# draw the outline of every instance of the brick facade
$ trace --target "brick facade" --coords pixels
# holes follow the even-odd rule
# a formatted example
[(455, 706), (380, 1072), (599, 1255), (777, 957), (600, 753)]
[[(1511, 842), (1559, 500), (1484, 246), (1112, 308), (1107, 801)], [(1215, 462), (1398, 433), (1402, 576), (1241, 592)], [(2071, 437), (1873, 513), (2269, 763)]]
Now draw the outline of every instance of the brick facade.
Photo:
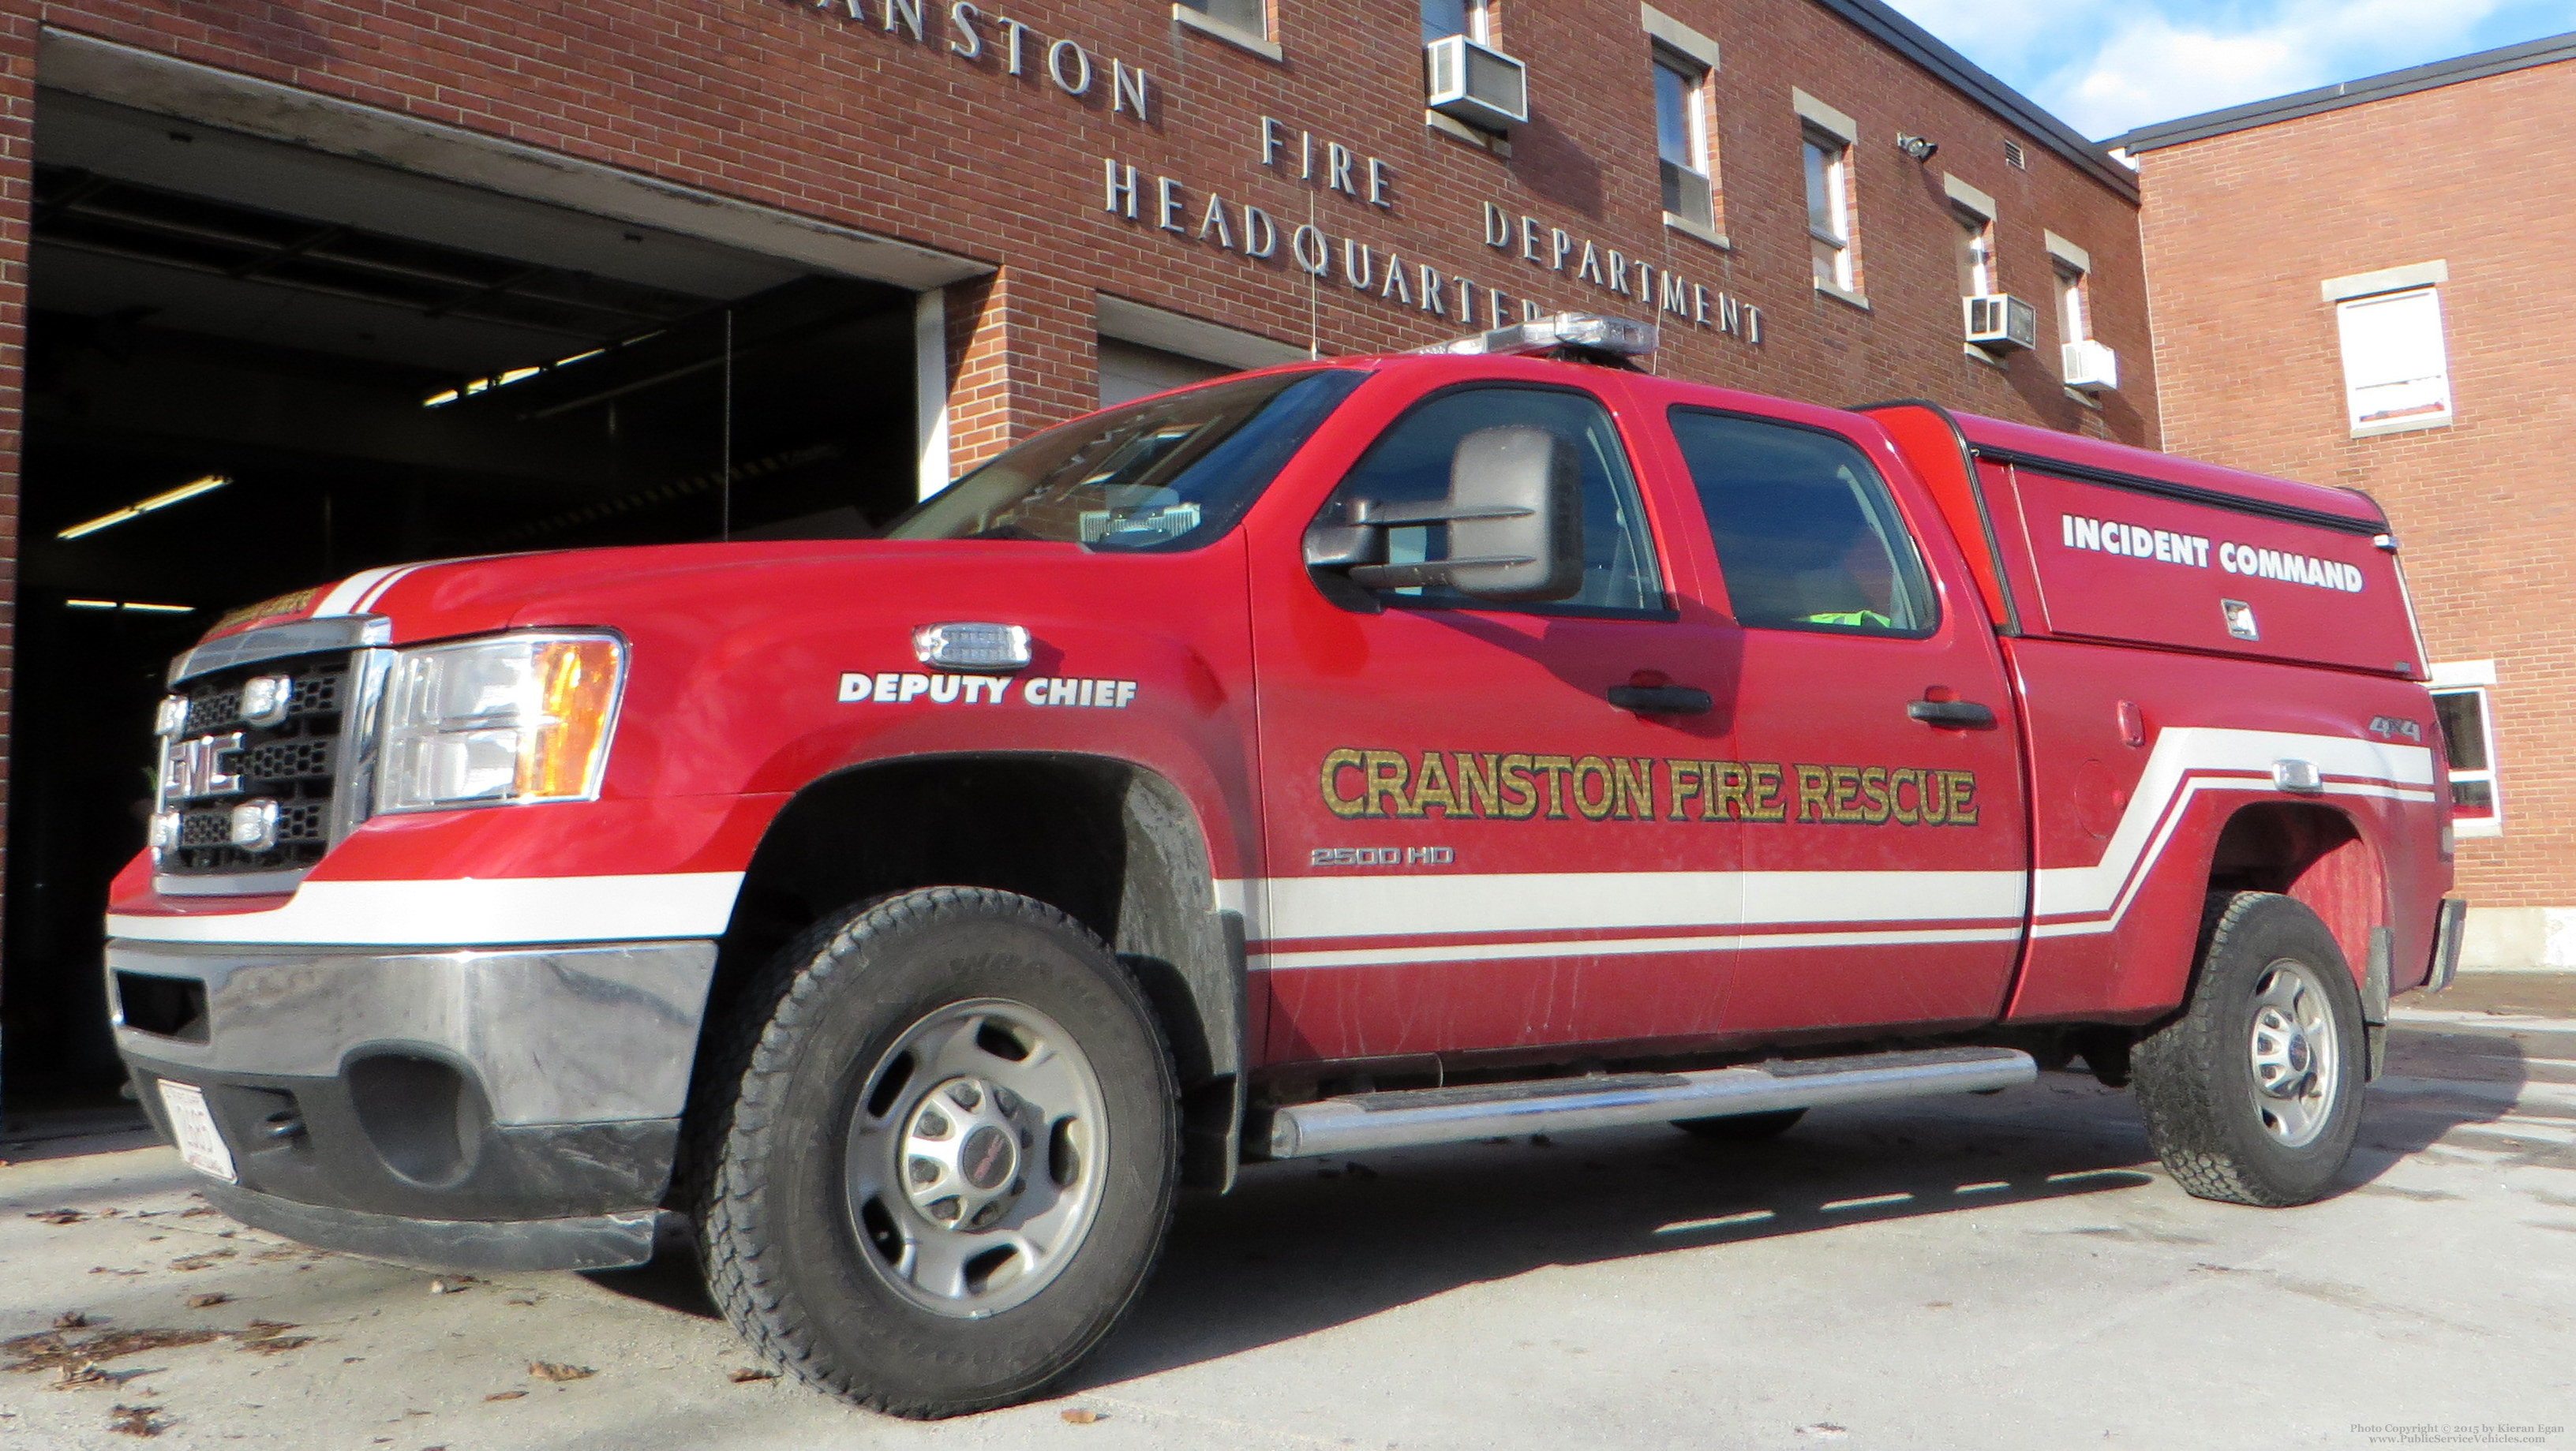
[[(1415, 7), (1372, 0), (1279, 0), (1276, 62), (1175, 21), (1165, 0), (998, 7), (933, 0), (596, 0), (574, 7), (513, 0), (80, 0), (8, 9), (0, 44), (0, 570), (14, 562), (18, 383), (29, 251), (29, 146), (42, 26), (597, 163), (980, 261), (996, 270), (948, 292), (951, 463), (959, 470), (1096, 399), (1094, 299), (1104, 293), (1331, 354), (1416, 347), (1534, 307), (1656, 314), (1667, 328), (1659, 369), (1751, 389), (1837, 404), (1904, 396), (2154, 446), (2159, 436), (2134, 198), (1844, 14), (1812, 0), (1666, 0), (1658, 7), (1722, 47), (1710, 111), (1725, 249), (1662, 224), (1648, 39), (1636, 0), (1500, 0), (1495, 43), (1528, 61), (1533, 114), (1505, 154), (1426, 125)], [(1855, 118), (1853, 174), (1866, 311), (1811, 289), (1794, 85)], [(1996, 198), (2000, 286), (2041, 303), (2041, 347), (2000, 366), (1963, 355), (1946, 172)], [(2121, 354), (2126, 386), (2092, 405), (2060, 387), (2044, 228), (2090, 249), (2095, 334)], [(1298, 227), (1324, 241), (1324, 276), (1296, 264)], [(1335, 146), (1356, 158), (1350, 191), (1325, 186)], [(1130, 166), (1140, 189), (1133, 219), (1106, 184)], [(1940, 142), (1928, 166), (1895, 147), (1900, 131)], [(1279, 122), (1283, 154), (1262, 164), (1263, 117)], [(1258, 244), (1246, 206), (1278, 232), (1265, 259)], [(1324, 178), (1295, 175), (1309, 135)], [(1509, 218), (1508, 246), (1487, 244), (1492, 216)], [(1223, 232), (1206, 223), (1212, 196), (1225, 204)], [(1595, 248), (1601, 284), (1579, 274)], [(1624, 265), (1628, 296), (1603, 285)]]
[[(2576, 64), (2559, 62), (2491, 75), (2147, 150), (2141, 159), (2165, 436), (2173, 451), (2267, 473), (2367, 490), (2388, 509), (2405, 545), (2408, 575), (2433, 661), (2494, 660), (2499, 681), (2491, 696), (2504, 834), (2459, 842), (2460, 888), (2480, 908), (2576, 908), (2576, 736), (2564, 714), (2576, 677), (2576, 507), (2563, 480), (2566, 439), (2576, 432), (2576, 344), (2568, 333), (2569, 259), (2576, 247)], [(2354, 439), (2347, 425), (2335, 310), (2319, 291), (2327, 279), (2443, 261), (2449, 278), (2439, 287), (2456, 421), (2445, 427)]]

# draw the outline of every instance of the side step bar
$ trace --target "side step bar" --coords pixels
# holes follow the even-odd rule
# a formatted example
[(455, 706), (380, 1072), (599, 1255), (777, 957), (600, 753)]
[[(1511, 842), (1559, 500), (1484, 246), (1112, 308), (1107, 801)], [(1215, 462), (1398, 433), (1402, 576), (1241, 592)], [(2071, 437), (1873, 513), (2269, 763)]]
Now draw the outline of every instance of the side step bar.
[(2027, 1053), (2003, 1048), (1959, 1047), (1765, 1063), (1686, 1073), (1639, 1073), (1360, 1094), (1275, 1109), (1268, 1138), (1271, 1158), (1289, 1159), (1529, 1133), (1546, 1133), (1955, 1093), (1985, 1092), (2028, 1084), (2036, 1080), (2036, 1063)]

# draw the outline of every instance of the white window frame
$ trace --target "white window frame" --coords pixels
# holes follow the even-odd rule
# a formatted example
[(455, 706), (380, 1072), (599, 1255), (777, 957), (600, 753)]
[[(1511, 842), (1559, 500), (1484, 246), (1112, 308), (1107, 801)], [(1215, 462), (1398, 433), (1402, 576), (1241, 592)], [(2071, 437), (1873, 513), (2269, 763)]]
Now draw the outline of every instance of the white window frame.
[[(1641, 24), (1650, 39), (1650, 63), (1661, 70), (1669, 70), (1686, 82), (1685, 113), (1690, 132), (1686, 149), (1696, 164), (1680, 163), (1707, 181), (1710, 211), (1704, 219), (1664, 210), (1662, 217), (1665, 226), (1713, 246), (1732, 249), (1722, 226), (1723, 206), (1716, 135), (1713, 90), (1722, 55), (1716, 41), (1647, 4), (1640, 3)], [(1659, 193), (1661, 184), (1661, 111), (1657, 100), (1657, 148)]]
[(1255, 32), (1210, 14), (1185, 0), (1173, 0), (1172, 13), (1176, 23), (1262, 57), (1275, 63), (1284, 63), (1284, 51), (1275, 38), (1276, 14), (1268, 3), (1262, 4), (1263, 22), (1260, 32)]
[[(2451, 426), (2456, 420), (2456, 396), (2448, 352), (2447, 324), (2440, 289), (2447, 281), (2447, 263), (2439, 260), (2327, 280), (2321, 286), (2324, 301), (2334, 306), (2346, 417), (2351, 437), (2360, 438)], [(2362, 310), (2395, 305), (2420, 298), (2430, 308), (2437, 373), (2396, 381), (2435, 385), (2439, 406), (2395, 416), (2368, 417), (2359, 388), (2389, 386), (2385, 381), (2355, 386), (2349, 321)]]
[(1481, 45), (1492, 46), (1494, 42), (1494, 0), (1461, 0), (1466, 27), (1463, 33), (1471, 40)]
[[(2485, 768), (2474, 770), (2450, 769), (2449, 778), (2453, 783), (2485, 783), (2489, 798), (2489, 815), (2461, 819), (2453, 806), (2452, 830), (2455, 838), (2497, 837), (2503, 835), (2505, 811), (2496, 752), (2492, 690), (2497, 681), (2493, 660), (2457, 662), (2437, 662), (2431, 666), (2429, 692), (2435, 697), (2467, 695), (2475, 698)], [(2447, 736), (2437, 746), (2449, 760)], [(2437, 734), (2441, 732), (2438, 711), (2434, 722)]]
[[(1792, 88), (1792, 106), (1802, 125), (1800, 163), (1803, 192), (1808, 149), (1824, 157), (1828, 218), (1834, 225), (1829, 229), (1816, 226), (1812, 204), (1806, 207), (1811, 248), (1811, 279), (1815, 289), (1867, 310), (1857, 239), (1857, 208), (1852, 186), (1851, 163), (1858, 135), (1858, 125), (1846, 114), (1799, 89)], [(1815, 252), (1820, 246), (1836, 249), (1831, 261), (1832, 280), (1814, 274), (1814, 263), (1827, 260)]]

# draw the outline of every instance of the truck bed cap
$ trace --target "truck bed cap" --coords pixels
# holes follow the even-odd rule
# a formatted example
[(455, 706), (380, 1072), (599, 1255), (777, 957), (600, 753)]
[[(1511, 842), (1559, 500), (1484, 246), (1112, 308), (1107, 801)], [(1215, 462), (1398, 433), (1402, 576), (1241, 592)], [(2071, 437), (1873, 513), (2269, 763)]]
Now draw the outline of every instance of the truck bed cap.
[(2172, 455), (1962, 412), (1953, 416), (1970, 449), (1986, 456), (2027, 461), (2046, 461), (2072, 468), (2226, 496), (2272, 506), (2338, 517), (2386, 531), (2388, 522), (2377, 504), (2359, 491), (2281, 480)]

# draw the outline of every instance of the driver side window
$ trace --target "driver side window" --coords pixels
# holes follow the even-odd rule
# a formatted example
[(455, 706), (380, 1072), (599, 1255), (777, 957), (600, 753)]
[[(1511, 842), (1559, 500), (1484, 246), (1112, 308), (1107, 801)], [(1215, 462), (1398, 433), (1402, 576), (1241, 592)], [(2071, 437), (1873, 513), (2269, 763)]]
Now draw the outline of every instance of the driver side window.
[[(1367, 499), (1383, 504), (1430, 503), (1449, 495), (1453, 456), (1467, 435), (1498, 427), (1536, 427), (1570, 443), (1581, 472), (1583, 583), (1580, 592), (1558, 605), (1504, 606), (1476, 600), (1446, 585), (1409, 586), (1379, 592), (1390, 603), (1434, 608), (1567, 610), (1583, 613), (1662, 613), (1668, 602), (1629, 462), (1607, 409), (1587, 395), (1567, 390), (1508, 385), (1472, 387), (1436, 395), (1403, 415), (1374, 443), (1328, 500), (1318, 522), (1340, 523), (1351, 500)], [(1450, 558), (1447, 525), (1433, 524), (1388, 529), (1388, 562), (1401, 564)]]

